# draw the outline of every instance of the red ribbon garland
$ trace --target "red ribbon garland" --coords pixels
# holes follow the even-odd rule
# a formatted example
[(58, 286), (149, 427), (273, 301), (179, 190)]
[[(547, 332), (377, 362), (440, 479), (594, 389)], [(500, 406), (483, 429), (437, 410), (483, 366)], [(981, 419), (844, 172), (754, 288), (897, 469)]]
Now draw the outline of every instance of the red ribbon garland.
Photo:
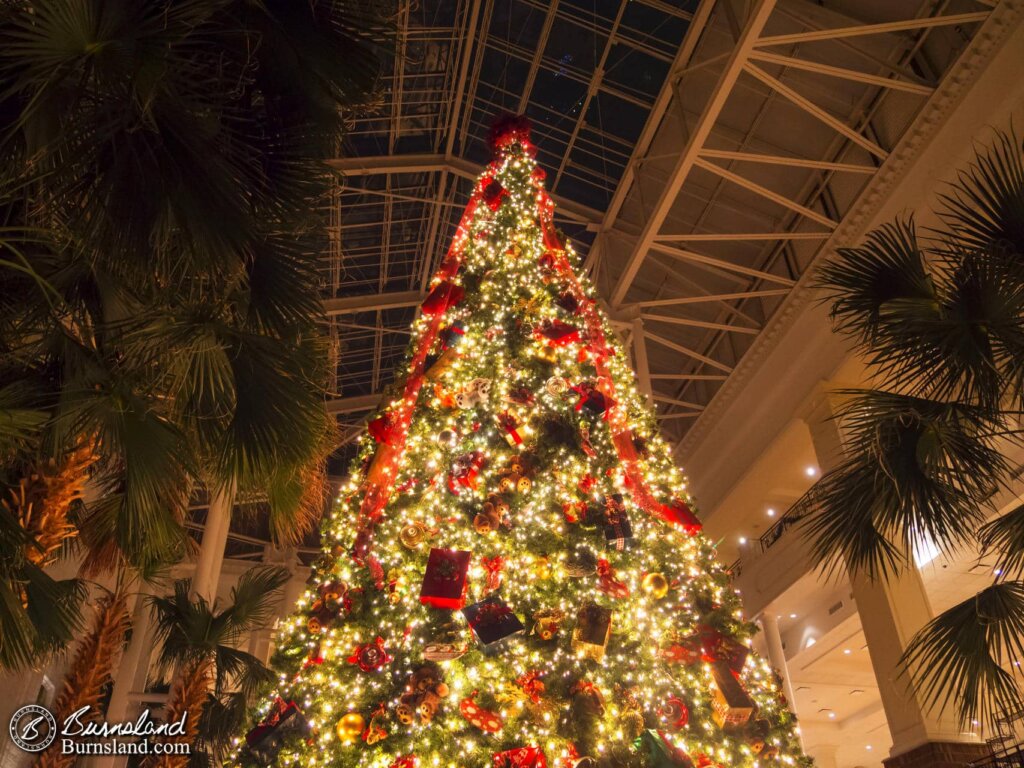
[[(668, 505), (658, 502), (643, 475), (638, 463), (638, 457), (624, 409), (613, 407), (604, 415), (609, 420), (613, 443), (625, 472), (625, 484), (638, 506), (650, 514), (674, 524), (681, 525), (692, 536), (701, 530), (700, 522), (684, 502), (677, 499), (672, 502), (687, 511), (688, 517), (683, 521), (679, 519), (684, 515), (673, 514)], [(603, 329), (601, 319), (593, 300), (583, 298), (580, 303), (590, 344), (597, 352), (594, 363), (598, 376), (598, 389), (614, 402), (617, 398), (615, 385), (606, 362), (609, 349)], [(539, 188), (538, 216), (541, 223), (545, 245), (554, 252), (552, 256), (555, 268), (562, 273), (579, 296), (586, 297), (582, 285), (564, 254), (564, 245), (557, 236), (553, 222), (554, 204), (545, 189)]]
[[(358, 529), (352, 554), (357, 563), (365, 564), (370, 551), (374, 531), (382, 516), (393, 489), (398, 461), (404, 453), (413, 410), (423, 383), (427, 357), (440, 331), (444, 316), (444, 311), (430, 316), (429, 324), (420, 337), (418, 346), (413, 355), (399, 405), (390, 411), (395, 433), (388, 443), (379, 444), (373, 462), (362, 484), (363, 499), (358, 514)], [(468, 237), (469, 226), (483, 195), (483, 191), (498, 167), (496, 162), (488, 173), (480, 180), (462, 216), (454, 238), (433, 282), (438, 285), (453, 278), (460, 267), (465, 243)], [(383, 588), (383, 579), (373, 576), (378, 589)]]

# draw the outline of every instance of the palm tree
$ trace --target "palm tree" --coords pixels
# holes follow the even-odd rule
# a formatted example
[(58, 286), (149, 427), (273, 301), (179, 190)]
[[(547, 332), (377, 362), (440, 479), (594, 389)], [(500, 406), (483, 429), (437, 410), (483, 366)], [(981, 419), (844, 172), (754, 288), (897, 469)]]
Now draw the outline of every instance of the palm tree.
[(936, 617), (914, 637), (903, 656), (903, 668), (933, 707), (953, 706), (962, 722), (985, 718), (1024, 707), (1021, 685), (1010, 663), (1024, 655), (1024, 504), (992, 520), (996, 495), (1015, 481), (1015, 469), (1006, 452), (1021, 445), (1024, 387), (1024, 150), (1014, 133), (999, 133), (992, 145), (982, 148), (941, 199), (940, 228), (919, 237), (912, 219), (892, 223), (870, 234), (861, 247), (842, 250), (819, 272), (837, 330), (850, 338), (876, 372), (872, 388), (846, 391), (847, 401), (837, 416), (845, 437), (845, 459), (815, 486), (813, 512), (803, 523), (813, 538), (817, 559), (829, 569), (840, 565), (878, 580), (914, 564), (908, 554), (925, 541), (951, 552), (977, 546), (995, 569), (992, 585)]
[[(186, 731), (181, 741), (192, 744), (198, 758), (221, 756), (235, 730), (232, 725), (240, 721), (260, 690), (273, 679), (273, 673), (254, 656), (235, 647), (240, 640), (269, 621), (275, 607), (277, 592), (289, 579), (288, 570), (272, 567), (258, 567), (245, 572), (232, 592), (230, 604), (221, 608), (201, 596), (192, 595), (189, 580), (176, 581), (172, 596), (150, 598), (156, 616), (157, 638), (161, 645), (159, 667), (173, 678), (164, 721), (176, 722), (185, 717)], [(148, 760), (147, 768), (181, 768), (190, 762), (187, 755), (166, 755)], [(206, 713), (232, 715), (230, 722), (213, 723)]]
[[(312, 526), (318, 508), (315, 479), (332, 444), (332, 424), (324, 410), (328, 357), (322, 329), (318, 259), (328, 240), (323, 208), (334, 180), (323, 161), (336, 155), (346, 117), (373, 97), (382, 52), (391, 37), (387, 3), (347, 0), (295, 4), (286, 0), (252, 3), (242, 0), (51, 0), (0, 5), (0, 235), (0, 366), (0, 483), (17, 488), (28, 458), (65, 455), (82, 435), (94, 436), (91, 478), (101, 498), (89, 507), (89, 529), (142, 571), (182, 554), (189, 543), (182, 523), (196, 485), (270, 497), (270, 532), (277, 541), (296, 541)], [(30, 626), (0, 609), (2, 642), (28, 648)]]
[[(106, 593), (95, 603), (92, 627), (77, 647), (60, 692), (53, 705), (55, 718), (61, 723), (74, 712), (85, 706), (93, 707), (93, 713), (99, 710), (106, 685), (111, 681), (111, 673), (123, 647), (125, 635), (129, 627), (129, 617), (127, 603), (128, 595), (120, 579), (115, 591)], [(60, 750), (51, 748), (40, 754), (35, 763), (35, 768), (69, 768), (77, 759), (75, 755), (64, 755)]]

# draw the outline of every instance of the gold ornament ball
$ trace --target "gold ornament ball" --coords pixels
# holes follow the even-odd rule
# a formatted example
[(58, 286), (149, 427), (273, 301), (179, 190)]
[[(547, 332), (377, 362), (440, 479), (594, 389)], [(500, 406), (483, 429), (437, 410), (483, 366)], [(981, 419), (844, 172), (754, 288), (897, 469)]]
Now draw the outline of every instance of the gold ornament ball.
[(669, 582), (662, 573), (654, 572), (646, 575), (642, 582), (642, 588), (644, 592), (655, 599), (659, 600), (665, 597), (669, 590)]
[(339, 740), (345, 744), (351, 744), (357, 742), (365, 728), (365, 721), (362, 715), (355, 713), (347, 713), (337, 723), (336, 730)]
[(546, 556), (542, 556), (533, 561), (533, 574), (535, 578), (542, 580), (550, 579), (551, 573), (551, 566), (550, 559)]
[(403, 527), (400, 531), (399, 538), (404, 547), (411, 549), (416, 549), (425, 541), (428, 532), (425, 526), (420, 523), (412, 523)]

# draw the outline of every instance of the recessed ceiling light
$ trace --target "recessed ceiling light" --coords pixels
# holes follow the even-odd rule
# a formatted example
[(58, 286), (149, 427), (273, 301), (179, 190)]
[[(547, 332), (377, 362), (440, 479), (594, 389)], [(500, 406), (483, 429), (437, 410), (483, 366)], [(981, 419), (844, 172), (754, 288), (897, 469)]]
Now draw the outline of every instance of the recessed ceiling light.
[(808, 477), (812, 477), (816, 475), (818, 471), (816, 467), (812, 466), (807, 466), (805, 469), (805, 473)]
[(828, 716), (831, 719), (835, 719), (836, 717), (836, 713), (833, 711), (829, 711)]
[(744, 536), (740, 536), (739, 539), (739, 543), (741, 546), (747, 544), (747, 538)]
[(776, 514), (776, 512), (774, 508), (768, 508), (766, 511), (768, 516), (773, 518)]
[(791, 613), (789, 616), (790, 619), (795, 619), (797, 618), (797, 614), (795, 613)]
[(845, 654), (843, 655), (851, 655), (852, 653), (853, 652), (849, 649), (844, 649), (843, 653)]
[(866, 745), (865, 749), (869, 751), (872, 750), (872, 746), (870, 745)]

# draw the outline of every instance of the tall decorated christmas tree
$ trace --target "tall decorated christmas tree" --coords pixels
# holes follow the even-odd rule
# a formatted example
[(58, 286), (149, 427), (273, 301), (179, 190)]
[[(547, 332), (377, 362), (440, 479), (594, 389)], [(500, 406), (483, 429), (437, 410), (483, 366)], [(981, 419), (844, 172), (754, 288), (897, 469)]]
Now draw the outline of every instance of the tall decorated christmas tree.
[(323, 555), (294, 614), (282, 623), (274, 663), (280, 677), (275, 694), (260, 708), (234, 759), (242, 765), (484, 768), (508, 766), (714, 766), (740, 768), (805, 765), (777, 677), (748, 650), (753, 630), (692, 509), (684, 478), (674, 465), (624, 354), (580, 272), (573, 249), (553, 225), (553, 207), (523, 119), (506, 119), (491, 132), (494, 159), (482, 174), (415, 322), (408, 356), (394, 391), (370, 423), (340, 502), (322, 526)]

